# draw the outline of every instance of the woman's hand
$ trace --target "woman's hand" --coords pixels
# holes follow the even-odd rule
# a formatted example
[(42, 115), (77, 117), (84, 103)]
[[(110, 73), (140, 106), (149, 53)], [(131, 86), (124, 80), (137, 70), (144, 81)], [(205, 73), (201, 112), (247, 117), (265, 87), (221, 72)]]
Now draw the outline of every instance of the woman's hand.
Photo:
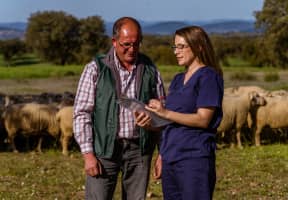
[(158, 154), (158, 155), (155, 162), (154, 167), (154, 171), (153, 176), (155, 179), (159, 179), (161, 178), (162, 170), (162, 158), (160, 154)]
[(145, 106), (146, 109), (157, 114), (158, 115), (164, 118), (166, 118), (167, 110), (165, 109), (160, 101), (156, 99), (151, 99), (148, 104), (149, 105)]

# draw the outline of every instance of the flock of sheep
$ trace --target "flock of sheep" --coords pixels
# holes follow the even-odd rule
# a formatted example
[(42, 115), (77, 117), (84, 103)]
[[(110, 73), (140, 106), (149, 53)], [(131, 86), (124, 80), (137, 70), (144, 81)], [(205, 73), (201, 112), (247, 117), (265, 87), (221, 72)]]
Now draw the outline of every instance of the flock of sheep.
[[(62, 147), (62, 153), (68, 156), (68, 147), (73, 137), (73, 132), (72, 123), (74, 95), (68, 91), (62, 94), (44, 93), (37, 95), (10, 95), (0, 94), (0, 113), (1, 117), (0, 124), (0, 145), (6, 142), (10, 144), (10, 148), (17, 153), (17, 148), (14, 140), (18, 135), (22, 135), (28, 138), (34, 136), (38, 139), (36, 150), (40, 152), (44, 135), (50, 135), (56, 138), (60, 138), (60, 142)], [(281, 131), (288, 127), (288, 92), (283, 90), (275, 91), (267, 91), (257, 86), (239, 86), (241, 87), (226, 88), (224, 92), (223, 105), (223, 119), (217, 130), (218, 138), (229, 138), (228, 142), (234, 147), (236, 143), (239, 148), (242, 148), (241, 135), (245, 127), (249, 129), (254, 138), (252, 142), (259, 147), (261, 143), (260, 135), (264, 128), (268, 127), (274, 130)]]
[(251, 142), (258, 146), (262, 145), (260, 136), (264, 129), (268, 128), (270, 138), (274, 138), (275, 131), (285, 132), (285, 128), (288, 128), (288, 92), (284, 90), (269, 91), (257, 86), (239, 86), (241, 87), (229, 88), (225, 88), (223, 102), (223, 118), (221, 123), (217, 130), (218, 135), (227, 136), (230, 140), (231, 146), (234, 146), (236, 142), (238, 147), (242, 149), (241, 137), (243, 128), (246, 127), (253, 138)]
[(0, 94), (0, 110), (1, 114), (0, 129), (0, 133), (2, 141), (0, 141), (0, 145), (7, 141), (14, 152), (18, 152), (15, 142), (15, 137), (20, 134), (24, 135), (26, 137), (30, 137), (34, 136), (38, 139), (36, 151), (40, 152), (44, 135), (50, 135), (56, 138), (60, 138), (62, 148), (62, 152), (64, 155), (68, 155), (68, 149), (69, 141), (71, 141), (73, 135), (72, 120), (73, 110), (74, 94), (67, 92), (63, 94), (43, 93), (39, 95), (8, 95)]

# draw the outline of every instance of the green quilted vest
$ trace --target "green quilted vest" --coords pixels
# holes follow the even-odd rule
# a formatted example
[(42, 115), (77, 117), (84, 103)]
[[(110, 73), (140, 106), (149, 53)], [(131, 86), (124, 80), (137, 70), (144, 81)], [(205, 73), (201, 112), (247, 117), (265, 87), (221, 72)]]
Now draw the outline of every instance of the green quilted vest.
[[(119, 76), (115, 69), (114, 62), (112, 59), (112, 55), (103, 57), (100, 56), (96, 58), (99, 75), (97, 80), (97, 84), (94, 111), (92, 115), (93, 122), (94, 144), (94, 149), (96, 156), (107, 158), (111, 158), (114, 150), (114, 144), (117, 134), (119, 123), (118, 125), (119, 111), (119, 106), (116, 102), (119, 96), (120, 86)], [(149, 59), (143, 55), (139, 55), (139, 63), (137, 63), (136, 82), (137, 99), (147, 104), (149, 100), (157, 97), (156, 82), (156, 70)], [(142, 154), (152, 153), (154, 149), (156, 141), (153, 141), (154, 138), (152, 133), (142, 128), (139, 128), (140, 142), (141, 150)], [(119, 90), (116, 90), (117, 86)]]

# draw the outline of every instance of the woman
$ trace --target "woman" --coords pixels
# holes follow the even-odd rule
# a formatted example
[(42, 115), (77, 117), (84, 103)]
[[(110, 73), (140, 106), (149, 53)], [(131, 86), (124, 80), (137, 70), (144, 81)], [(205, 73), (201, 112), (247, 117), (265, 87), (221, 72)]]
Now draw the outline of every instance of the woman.
[(210, 40), (205, 32), (202, 28), (195, 26), (181, 28), (175, 32), (173, 49), (179, 65), (185, 66), (186, 70), (184, 73), (177, 74), (170, 85), (165, 107), (157, 99), (152, 99), (146, 107), (149, 110), (166, 119), (174, 121), (163, 129), (162, 140), (160, 150), (160, 155), (157, 159), (155, 167), (155, 176), (159, 178), (161, 174), (163, 191), (165, 200), (195, 200), (212, 199), (214, 189), (216, 180), (215, 161), (215, 154), (216, 144), (215, 140), (216, 130), (222, 118), (223, 79), (221, 69), (216, 61), (214, 51)]

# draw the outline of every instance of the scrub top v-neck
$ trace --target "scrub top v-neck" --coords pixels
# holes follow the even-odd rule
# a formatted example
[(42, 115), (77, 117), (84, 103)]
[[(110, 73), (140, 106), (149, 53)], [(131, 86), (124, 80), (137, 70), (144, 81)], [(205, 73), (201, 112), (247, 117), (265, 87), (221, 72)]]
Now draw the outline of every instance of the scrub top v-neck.
[(215, 108), (214, 115), (207, 129), (187, 126), (175, 123), (168, 125), (163, 131), (160, 152), (163, 160), (167, 162), (173, 162), (193, 157), (205, 157), (214, 156), (216, 148), (215, 135), (216, 137), (216, 130), (222, 119), (222, 111), (223, 83), (223, 79), (212, 67), (206, 66), (199, 69), (184, 83), (185, 72), (176, 75), (170, 85), (165, 107), (169, 110), (182, 113), (196, 113), (198, 108), (213, 107)]

